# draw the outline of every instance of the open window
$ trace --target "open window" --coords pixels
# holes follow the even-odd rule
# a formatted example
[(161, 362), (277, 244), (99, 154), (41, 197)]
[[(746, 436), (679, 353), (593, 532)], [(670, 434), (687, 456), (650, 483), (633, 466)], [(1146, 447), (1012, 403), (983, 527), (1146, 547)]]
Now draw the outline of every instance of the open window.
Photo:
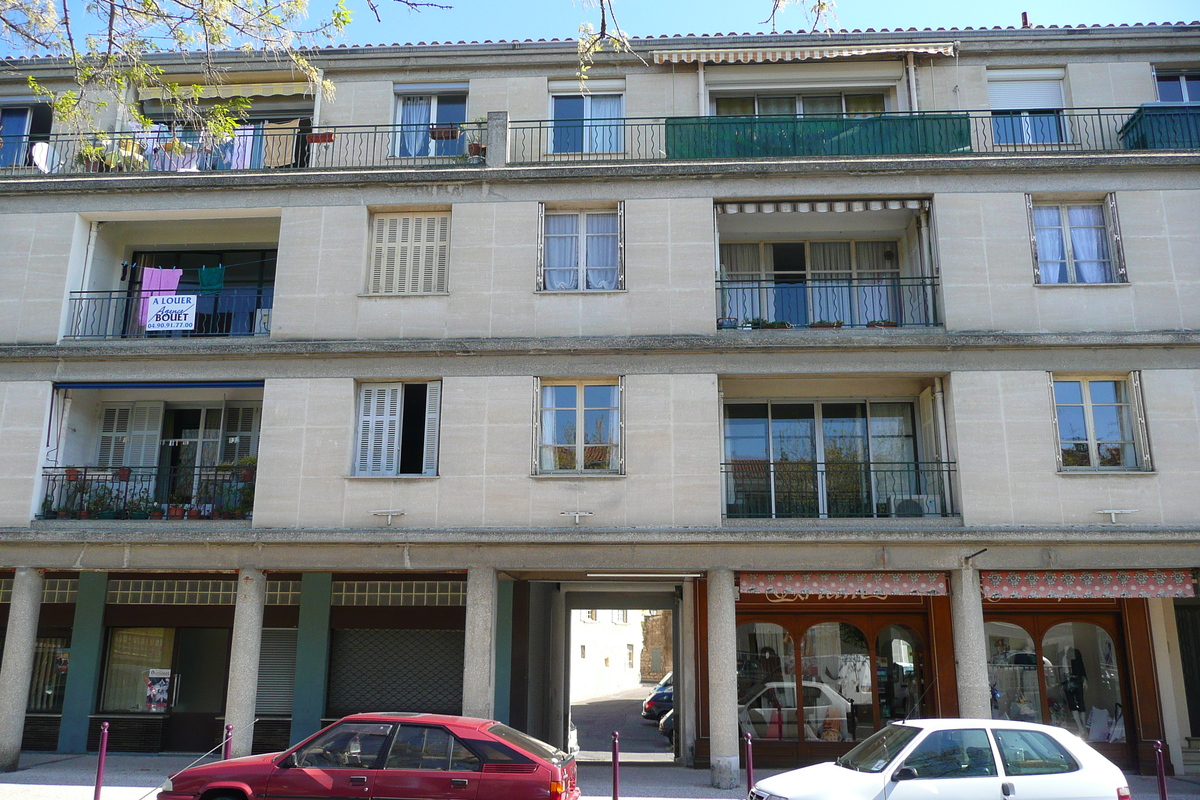
[(441, 388), (441, 381), (363, 384), (359, 388), (357, 439), (354, 475), (362, 477), (436, 476), (438, 468), (438, 447)]

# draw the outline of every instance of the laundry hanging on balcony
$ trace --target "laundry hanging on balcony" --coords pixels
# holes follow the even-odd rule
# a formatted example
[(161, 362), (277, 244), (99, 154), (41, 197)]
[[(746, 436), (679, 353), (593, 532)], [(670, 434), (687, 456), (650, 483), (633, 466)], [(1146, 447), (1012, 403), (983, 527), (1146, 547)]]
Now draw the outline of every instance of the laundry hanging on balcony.
[(182, 277), (183, 269), (165, 269), (146, 267), (142, 269), (141, 292), (142, 298), (139, 311), (139, 320), (141, 327), (146, 326), (149, 308), (149, 297), (174, 295)]
[(219, 265), (215, 267), (202, 266), (199, 272), (199, 294), (211, 296), (219, 295), (224, 288), (225, 282), (225, 267)]

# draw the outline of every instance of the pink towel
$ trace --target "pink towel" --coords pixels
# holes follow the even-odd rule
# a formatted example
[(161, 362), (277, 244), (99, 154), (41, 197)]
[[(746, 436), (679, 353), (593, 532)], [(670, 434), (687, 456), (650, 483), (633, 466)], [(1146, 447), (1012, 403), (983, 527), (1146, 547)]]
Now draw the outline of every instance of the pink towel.
[(147, 322), (149, 303), (147, 298), (154, 296), (161, 296), (174, 295), (182, 276), (182, 269), (161, 269), (148, 267), (142, 269), (141, 303), (139, 315), (140, 326), (144, 328)]

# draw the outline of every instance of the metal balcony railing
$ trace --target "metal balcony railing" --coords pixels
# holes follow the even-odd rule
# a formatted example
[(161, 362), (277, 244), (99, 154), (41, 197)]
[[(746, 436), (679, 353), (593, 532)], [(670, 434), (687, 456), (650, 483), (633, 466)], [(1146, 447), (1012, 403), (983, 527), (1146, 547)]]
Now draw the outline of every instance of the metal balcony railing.
[(872, 463), (862, 462), (817, 463), (810, 461), (776, 461), (741, 459), (721, 464), (726, 518), (849, 518), (918, 517), (950, 517), (960, 515), (955, 500), (956, 465), (951, 462)]
[(888, 112), (864, 116), (716, 116), (519, 121), (509, 124), (509, 163), (530, 163), (862, 156), (1012, 154), (1200, 148), (1200, 104), (1148, 104), (1139, 108), (1103, 108), (1018, 112), (992, 110)]
[[(251, 336), (270, 336), (273, 287), (228, 287), (215, 293), (205, 294), (195, 293), (196, 300), (191, 329), (163, 330), (147, 330), (150, 296), (162, 296), (162, 292), (98, 291), (71, 292), (69, 299), (69, 320), (64, 339), (104, 339)], [(179, 290), (178, 295), (190, 294), (187, 290)]]
[(243, 129), (227, 137), (212, 137), (197, 131), (136, 131), (107, 134), (55, 134), (2, 138), (1, 147), (17, 151), (1, 161), (0, 173), (78, 174), (122, 172), (200, 172), (292, 169), (323, 169), (482, 165), (486, 129), (480, 122), (448, 125), (337, 126)]
[(232, 465), (201, 467), (55, 467), (43, 469), (44, 492), (40, 516), (44, 519), (242, 519), (249, 517), (253, 508), (256, 477), (256, 467)]
[(800, 279), (792, 280), (779, 276), (769, 280), (743, 280), (727, 276), (717, 281), (719, 328), (762, 328), (927, 327), (941, 325), (937, 302), (937, 279), (930, 277), (906, 278), (894, 277), (845, 280)]

